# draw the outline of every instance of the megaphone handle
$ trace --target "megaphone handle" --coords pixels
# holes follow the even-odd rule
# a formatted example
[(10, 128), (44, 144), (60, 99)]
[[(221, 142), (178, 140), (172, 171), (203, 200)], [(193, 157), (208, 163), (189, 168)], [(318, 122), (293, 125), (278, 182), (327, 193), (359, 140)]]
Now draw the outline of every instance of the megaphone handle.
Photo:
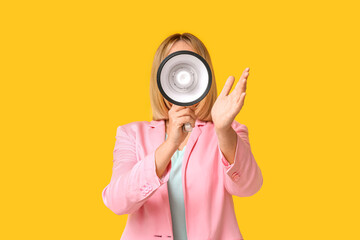
[(186, 132), (191, 132), (192, 131), (192, 127), (190, 123), (188, 122), (189, 123), (185, 123), (183, 126), (183, 131)]

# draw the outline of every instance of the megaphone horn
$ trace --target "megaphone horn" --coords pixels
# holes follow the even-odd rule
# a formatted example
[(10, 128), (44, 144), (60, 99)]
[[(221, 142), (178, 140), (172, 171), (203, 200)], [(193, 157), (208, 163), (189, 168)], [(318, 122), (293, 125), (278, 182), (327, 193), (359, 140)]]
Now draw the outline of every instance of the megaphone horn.
[[(159, 90), (165, 99), (166, 99), (173, 104), (181, 106), (191, 106), (201, 101), (209, 92), (212, 82), (212, 76), (210, 66), (203, 57), (194, 52), (185, 50), (177, 51), (170, 54), (161, 62), (157, 72), (157, 83)], [(191, 123), (187, 123), (182, 126), (184, 131), (188, 132), (192, 131)]]

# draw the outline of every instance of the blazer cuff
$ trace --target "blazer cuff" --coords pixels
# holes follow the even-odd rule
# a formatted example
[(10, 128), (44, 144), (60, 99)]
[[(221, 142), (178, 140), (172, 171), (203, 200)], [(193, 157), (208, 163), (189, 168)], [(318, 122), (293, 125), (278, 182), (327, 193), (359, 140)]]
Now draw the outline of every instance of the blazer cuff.
[(220, 148), (219, 143), (218, 145), (218, 149), (220, 156), (221, 161), (226, 173), (229, 177), (235, 181), (237, 181), (238, 180), (241, 173), (240, 170), (241, 161), (243, 154), (247, 151), (247, 147), (246, 145), (238, 134), (237, 135), (237, 140), (235, 153), (234, 158), (234, 162), (231, 164), (229, 163), (223, 154)]
[(171, 167), (171, 160), (169, 163), (165, 171), (161, 177), (159, 178), (156, 172), (155, 151), (154, 151), (149, 155), (149, 159), (146, 159), (149, 161), (145, 161), (145, 167), (147, 171), (149, 174), (149, 180), (154, 187), (156, 188), (162, 185), (168, 181), (169, 179)]

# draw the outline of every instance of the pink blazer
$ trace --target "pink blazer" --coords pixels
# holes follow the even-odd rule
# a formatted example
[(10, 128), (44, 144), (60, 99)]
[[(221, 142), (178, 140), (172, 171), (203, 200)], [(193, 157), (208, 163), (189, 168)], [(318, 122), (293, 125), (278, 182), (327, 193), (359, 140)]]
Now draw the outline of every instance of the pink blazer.
[[(213, 123), (196, 120), (196, 124), (192, 131), (187, 143), (182, 164), (182, 180), (184, 199), (186, 223), (188, 240), (239, 240), (243, 239), (237, 223), (232, 196), (246, 197), (255, 194), (261, 188), (263, 180), (261, 171), (255, 160), (250, 147), (247, 127), (234, 120), (232, 126), (237, 133), (237, 141), (235, 157), (235, 162), (230, 166), (220, 149)], [(165, 140), (165, 120), (152, 121), (136, 121), (117, 127), (116, 140), (113, 155), (113, 161), (112, 176), (110, 182), (102, 191), (102, 198), (105, 205), (113, 212), (119, 215), (128, 214), (128, 219), (121, 240), (173, 239), (171, 215), (167, 187), (171, 166), (171, 161), (161, 179), (157, 176), (155, 168), (155, 151)]]

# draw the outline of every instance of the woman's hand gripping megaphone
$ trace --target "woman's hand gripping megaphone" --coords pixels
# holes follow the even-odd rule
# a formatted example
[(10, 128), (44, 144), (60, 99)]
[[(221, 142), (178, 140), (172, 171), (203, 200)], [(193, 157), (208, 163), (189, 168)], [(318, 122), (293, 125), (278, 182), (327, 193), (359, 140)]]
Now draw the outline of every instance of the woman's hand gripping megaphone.
[(168, 137), (169, 141), (170, 141), (177, 146), (180, 146), (187, 136), (189, 131), (183, 128), (188, 128), (184, 125), (190, 126), (190, 132), (194, 126), (195, 127), (196, 116), (195, 113), (195, 107), (193, 106), (180, 106), (173, 104), (172, 105), (172, 106), (168, 113), (169, 117), (168, 133)]

